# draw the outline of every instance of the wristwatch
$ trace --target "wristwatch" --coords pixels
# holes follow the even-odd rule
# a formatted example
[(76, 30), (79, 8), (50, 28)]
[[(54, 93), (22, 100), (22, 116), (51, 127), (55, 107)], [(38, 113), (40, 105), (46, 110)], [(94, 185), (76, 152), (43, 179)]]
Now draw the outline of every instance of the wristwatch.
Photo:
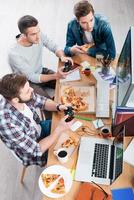
[(59, 107), (63, 104), (58, 104), (56, 107), (57, 111), (61, 111)]

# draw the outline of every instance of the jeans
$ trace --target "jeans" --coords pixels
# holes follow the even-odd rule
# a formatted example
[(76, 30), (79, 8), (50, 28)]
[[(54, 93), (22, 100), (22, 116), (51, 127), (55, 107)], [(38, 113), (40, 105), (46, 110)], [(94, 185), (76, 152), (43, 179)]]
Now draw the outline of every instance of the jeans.
[(39, 141), (44, 138), (50, 135), (51, 129), (51, 120), (44, 120), (40, 122), (41, 128), (41, 134), (39, 140)]
[[(40, 83), (36, 83), (30, 82), (30, 86), (33, 88), (36, 93), (42, 96), (44, 96), (51, 99), (51, 98), (47, 92), (46, 89), (48, 88), (55, 89), (56, 81), (57, 80), (51, 80), (51, 81)], [(54, 74), (55, 72), (47, 68), (43, 68), (42, 71), (41, 75), (42, 74), (46, 74), (47, 75)]]
[[(51, 120), (44, 120), (40, 122), (41, 128), (41, 134), (39, 140), (38, 138), (38, 142), (44, 138), (50, 135), (51, 129)], [(43, 163), (44, 161), (44, 166), (46, 162), (47, 162), (48, 154), (48, 149), (47, 151), (43, 153), (42, 158)]]
[[(53, 81), (49, 81), (44, 83), (36, 83), (30, 82), (30, 86), (34, 89), (35, 93), (40, 94), (38, 95), (44, 96), (48, 98), (53, 99), (53, 97), (50, 97), (50, 96), (47, 91), (47, 88), (50, 88), (55, 89), (56, 81), (57, 80), (51, 80)], [(51, 119), (52, 117), (52, 112), (50, 111), (44, 110), (45, 118), (47, 119)], [(47, 68), (43, 68), (42, 70), (42, 74), (52, 74), (55, 72)]]

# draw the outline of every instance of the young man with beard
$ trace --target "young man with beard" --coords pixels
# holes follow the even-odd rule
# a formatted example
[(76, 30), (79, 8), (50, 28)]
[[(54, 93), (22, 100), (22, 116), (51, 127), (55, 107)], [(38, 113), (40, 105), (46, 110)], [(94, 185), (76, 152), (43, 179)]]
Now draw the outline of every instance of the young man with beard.
[(57, 128), (52, 132), (54, 133), (50, 135), (51, 124), (51, 120), (40, 121), (39, 117), (36, 111), (36, 108), (45, 109), (51, 111), (62, 111), (68, 108), (64, 105), (56, 103), (50, 99), (48, 99), (33, 92), (33, 89), (31, 88), (27, 79), (24, 75), (9, 74), (4, 76), (0, 82), (0, 136), (1, 140), (5, 143), (7, 147), (14, 151), (14, 152), (22, 161), (25, 166), (34, 164), (42, 166), (46, 163), (47, 155), (47, 151), (51, 145), (52, 145), (62, 132), (69, 128), (70, 123), (66, 123), (63, 118), (57, 125)]

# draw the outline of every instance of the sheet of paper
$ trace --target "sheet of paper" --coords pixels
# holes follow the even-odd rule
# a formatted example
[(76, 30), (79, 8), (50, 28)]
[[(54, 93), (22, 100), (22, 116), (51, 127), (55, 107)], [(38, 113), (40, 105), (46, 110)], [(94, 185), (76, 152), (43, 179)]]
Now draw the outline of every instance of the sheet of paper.
[(70, 128), (74, 133), (78, 128), (80, 128), (82, 126), (82, 122), (78, 121), (77, 121), (75, 122), (74, 122)]
[(126, 149), (124, 153), (124, 158), (123, 156), (124, 161), (134, 166), (134, 156), (133, 158), (134, 152), (134, 139), (132, 139), (132, 140)]
[(93, 74), (97, 81), (103, 81), (101, 80), (109, 82), (110, 89), (113, 89), (115, 86), (114, 80), (115, 78), (115, 72), (110, 66), (110, 70), (109, 74), (106, 75), (102, 74), (101, 69), (102, 68), (97, 68), (93, 73)]
[(67, 75), (66, 79), (60, 79), (60, 81), (61, 83), (69, 81), (76, 81), (81, 79), (79, 69), (78, 69), (74, 70), (74, 71)]

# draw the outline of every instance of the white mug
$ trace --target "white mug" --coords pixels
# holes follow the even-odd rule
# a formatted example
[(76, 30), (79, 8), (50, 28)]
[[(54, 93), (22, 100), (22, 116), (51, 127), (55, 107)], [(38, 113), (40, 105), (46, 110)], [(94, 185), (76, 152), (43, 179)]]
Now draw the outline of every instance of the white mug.
[(68, 153), (66, 149), (64, 148), (59, 148), (58, 150), (54, 151), (54, 154), (58, 157), (56, 158), (60, 161), (58, 162), (64, 163), (68, 161)]

